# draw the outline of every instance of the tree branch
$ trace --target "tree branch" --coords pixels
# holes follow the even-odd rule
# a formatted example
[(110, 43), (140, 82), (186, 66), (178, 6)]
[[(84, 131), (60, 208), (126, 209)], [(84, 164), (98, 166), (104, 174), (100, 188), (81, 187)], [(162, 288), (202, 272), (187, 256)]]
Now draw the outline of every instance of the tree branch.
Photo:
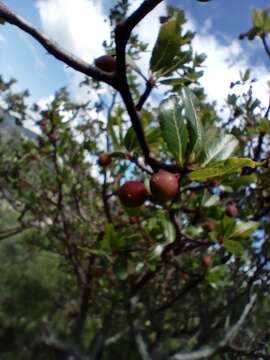
[(103, 81), (108, 84), (113, 85), (113, 76), (104, 72), (93, 66), (81, 59), (72, 54), (63, 48), (56, 42), (50, 39), (44, 34), (28, 22), (8, 8), (4, 3), (0, 1), (0, 17), (5, 21), (20, 28), (22, 30), (30, 35), (38, 41), (49, 53), (75, 70), (76, 70), (99, 81)]
[(150, 95), (152, 90), (154, 86), (154, 84), (153, 80), (149, 79), (146, 83), (146, 87), (144, 92), (138, 102), (136, 106), (136, 110), (139, 111), (142, 109), (149, 96)]
[(119, 91), (131, 120), (131, 122), (143, 153), (146, 163), (150, 165), (154, 170), (158, 170), (158, 167), (156, 163), (150, 156), (150, 150), (146, 140), (140, 117), (135, 106), (130, 90), (127, 77), (126, 68), (126, 47), (132, 31), (139, 22), (160, 3), (164, 0), (145, 0), (138, 9), (123, 22), (118, 25), (115, 30), (116, 53), (117, 65), (116, 78), (117, 88)]
[(262, 33), (260, 37), (261, 37), (263, 44), (265, 50), (269, 58), (270, 58), (270, 50), (266, 40), (266, 33)]
[(208, 359), (215, 354), (221, 349), (227, 346), (230, 342), (236, 336), (247, 317), (251, 310), (256, 300), (257, 296), (256, 294), (251, 296), (250, 300), (244, 309), (239, 319), (236, 324), (232, 326), (221, 341), (217, 345), (212, 347), (208, 346), (190, 353), (185, 352), (176, 354), (170, 357), (169, 360), (193, 360)]

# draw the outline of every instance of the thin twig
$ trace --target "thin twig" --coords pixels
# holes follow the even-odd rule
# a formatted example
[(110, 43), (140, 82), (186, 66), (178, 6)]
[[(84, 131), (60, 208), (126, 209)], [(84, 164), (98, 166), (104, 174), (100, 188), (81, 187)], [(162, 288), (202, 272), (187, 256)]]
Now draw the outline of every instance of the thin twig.
[(256, 294), (251, 296), (250, 300), (245, 307), (239, 319), (227, 332), (222, 340), (216, 345), (212, 347), (208, 346), (198, 350), (192, 352), (188, 352), (179, 353), (175, 354), (168, 359), (171, 360), (193, 360), (208, 359), (215, 354), (221, 349), (226, 347), (235, 337), (239, 331), (250, 312), (256, 300), (257, 296)]

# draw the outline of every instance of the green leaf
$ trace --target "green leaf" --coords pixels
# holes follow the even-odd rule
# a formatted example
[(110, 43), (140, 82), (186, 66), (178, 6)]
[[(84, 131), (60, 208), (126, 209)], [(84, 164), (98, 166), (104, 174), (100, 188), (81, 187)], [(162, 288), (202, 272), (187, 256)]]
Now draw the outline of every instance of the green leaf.
[(257, 166), (261, 166), (261, 164), (252, 160), (247, 158), (242, 158), (232, 157), (224, 161), (220, 161), (208, 167), (203, 168), (194, 171), (188, 174), (189, 179), (196, 181), (207, 181), (208, 179), (225, 176), (235, 173), (239, 172), (245, 167), (255, 168)]
[[(137, 139), (137, 137), (133, 127), (130, 127), (127, 132), (124, 138), (124, 144), (127, 150), (130, 151), (139, 151), (142, 149), (141, 148)], [(145, 129), (145, 133), (146, 139), (149, 145), (151, 145), (152, 150), (154, 149), (152, 148), (159, 146), (160, 144), (160, 136), (161, 138), (160, 130), (159, 128), (149, 127)]]
[(161, 221), (164, 231), (165, 240), (166, 244), (174, 242), (176, 237), (175, 229), (171, 221), (170, 222), (167, 218), (163, 218)]
[(128, 275), (128, 265), (127, 260), (121, 257), (117, 258), (113, 266), (113, 269), (118, 279), (123, 281), (123, 280), (127, 279)]
[(187, 85), (191, 83), (192, 81), (186, 77), (185, 78), (183, 77), (179, 78), (179, 77), (177, 78), (171, 78), (165, 79), (160, 81), (160, 83), (165, 85), (177, 87), (178, 86), (182, 86), (180, 87)]
[(253, 26), (258, 28), (262, 28), (264, 24), (264, 20), (263, 11), (255, 10), (254, 10), (252, 14), (253, 24)]
[(216, 205), (219, 201), (220, 199), (218, 195), (213, 195), (205, 197), (204, 197), (202, 201), (202, 206), (206, 207), (210, 207)]
[(183, 88), (182, 93), (182, 97), (183, 103), (185, 110), (188, 123), (189, 132), (190, 138), (190, 154), (189, 159), (192, 161), (197, 159), (202, 149), (203, 133), (203, 128), (200, 120), (197, 113), (195, 104), (197, 99), (193, 93), (187, 88)]
[(218, 134), (218, 129), (211, 129), (205, 133), (204, 138), (202, 154), (201, 153), (200, 160), (201, 166), (204, 167), (209, 164), (218, 161), (222, 160), (226, 160), (234, 152), (238, 145), (238, 140), (233, 135), (229, 134), (223, 134), (225, 133)]
[(257, 229), (259, 224), (256, 222), (252, 221), (246, 222), (240, 221), (236, 226), (234, 231), (231, 236), (232, 237), (236, 237), (243, 238), (248, 237)]
[(124, 138), (124, 144), (127, 150), (130, 151), (131, 151), (138, 147), (138, 142), (136, 136), (136, 134), (133, 128), (134, 127), (130, 127), (127, 132)]
[(156, 73), (157, 76), (161, 76), (165, 73), (170, 69), (175, 58), (179, 52), (181, 44), (180, 29), (181, 25), (184, 21), (184, 16), (182, 11), (177, 11), (173, 17), (161, 25), (158, 37), (155, 45), (153, 49), (152, 54), (150, 61), (150, 68), (152, 72)]
[(120, 142), (116, 133), (114, 129), (114, 120), (116, 120), (112, 117), (111, 116), (108, 122), (108, 132), (111, 138), (113, 144), (115, 148), (119, 150), (121, 147)]
[(233, 187), (238, 188), (242, 186), (250, 185), (251, 183), (255, 183), (258, 181), (258, 177), (257, 174), (249, 174), (251, 175), (246, 175), (238, 177), (235, 179), (231, 179), (225, 182), (225, 185)]
[(221, 265), (213, 267), (209, 270), (209, 271), (207, 275), (207, 279), (209, 283), (213, 288), (217, 288), (221, 286), (224, 282), (227, 274), (229, 270), (227, 266), (225, 265)]
[(158, 117), (163, 137), (167, 145), (168, 149), (172, 154), (177, 162), (182, 165), (185, 159), (185, 154), (187, 146), (188, 140), (188, 133), (186, 125), (184, 120), (181, 114), (181, 108), (178, 101), (177, 97), (173, 96), (163, 102), (160, 107), (160, 111)]
[(225, 215), (219, 225), (218, 233), (224, 238), (229, 238), (233, 232), (236, 226), (235, 218), (234, 220), (233, 218), (226, 216)]
[(224, 248), (229, 252), (236, 256), (243, 256), (244, 252), (244, 248), (242, 244), (238, 241), (228, 239), (224, 241)]

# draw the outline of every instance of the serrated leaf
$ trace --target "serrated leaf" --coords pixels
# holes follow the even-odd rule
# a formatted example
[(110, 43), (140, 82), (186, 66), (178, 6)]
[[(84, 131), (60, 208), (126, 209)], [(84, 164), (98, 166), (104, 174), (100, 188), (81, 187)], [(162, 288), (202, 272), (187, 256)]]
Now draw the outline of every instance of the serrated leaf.
[(237, 138), (230, 134), (223, 134), (225, 133), (218, 134), (216, 129), (212, 129), (204, 134), (204, 138), (202, 154), (201, 153), (200, 160), (201, 166), (204, 167), (209, 164), (218, 161), (222, 160), (226, 160), (235, 150), (239, 144)]
[(258, 223), (253, 221), (245, 222), (242, 221), (238, 223), (237, 224), (234, 231), (231, 236), (232, 237), (236, 237), (243, 238), (248, 237), (257, 229), (259, 224)]
[(200, 120), (197, 113), (195, 104), (197, 99), (193, 93), (187, 88), (182, 88), (182, 99), (185, 110), (188, 123), (190, 142), (189, 146), (190, 148), (190, 153), (189, 158), (192, 162), (197, 159), (200, 153), (202, 148), (203, 134), (203, 128)]
[(187, 146), (188, 140), (188, 133), (186, 125), (183, 118), (181, 114), (181, 109), (177, 97), (170, 97), (161, 104), (159, 113), (158, 118), (160, 125), (163, 137), (167, 145), (168, 149), (172, 154), (177, 162), (182, 165), (185, 159), (185, 154)]
[(220, 161), (210, 166), (196, 170), (188, 174), (189, 179), (196, 181), (206, 181), (213, 178), (227, 176), (241, 171), (245, 167), (255, 168), (257, 166), (261, 166), (261, 164), (252, 160), (247, 158), (242, 158), (232, 157), (224, 161)]

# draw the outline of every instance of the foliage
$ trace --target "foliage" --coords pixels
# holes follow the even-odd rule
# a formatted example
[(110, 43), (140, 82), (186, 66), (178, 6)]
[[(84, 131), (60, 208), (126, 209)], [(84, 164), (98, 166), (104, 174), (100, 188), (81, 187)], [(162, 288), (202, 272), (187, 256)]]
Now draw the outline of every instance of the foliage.
[[(219, 115), (214, 104), (208, 103), (199, 82), (204, 54), (194, 54), (192, 43), (195, 34), (182, 30), (185, 20), (184, 11), (168, 8), (168, 16), (161, 20), (160, 31), (150, 59), (148, 79), (136, 63), (147, 48), (134, 33), (129, 39), (126, 50), (128, 62), (122, 82), (127, 80), (127, 89), (116, 84), (113, 91), (99, 96), (99, 101), (75, 104), (65, 89), (60, 89), (44, 110), (35, 104), (30, 109), (26, 104), (27, 92), (18, 94), (12, 89), (13, 81), (0, 80), (2, 117), (15, 114), (22, 122), (31, 116), (40, 134), (32, 139), (2, 130), (0, 138), (0, 190), (1, 200), (0, 245), (1, 277), (0, 281), (1, 357), (8, 360), (17, 357), (21, 359), (193, 359), (207, 358), (216, 359), (267, 359), (270, 350), (269, 315), (269, 199), (270, 193), (269, 170), (269, 111), (252, 93), (253, 78), (248, 70), (232, 83), (226, 104), (228, 117)], [(171, 201), (159, 201), (150, 191), (150, 177), (162, 169), (174, 173), (179, 177), (179, 194)], [(138, 208), (127, 208), (121, 205), (118, 196), (119, 187), (128, 180), (142, 181), (149, 193), (144, 205)], [(110, 14), (111, 25), (118, 27), (127, 16), (129, 1), (120, 0)], [(268, 32), (266, 15), (257, 11), (254, 15), (254, 26), (264, 33)], [(112, 43), (104, 45), (108, 53), (119, 55), (118, 33), (112, 33)], [(103, 85), (87, 78), (81, 85), (99, 90)], [(157, 86), (160, 92), (166, 88), (156, 103), (147, 100)], [(99, 154), (108, 153), (110, 160), (105, 167), (98, 163)], [(146, 80), (146, 91), (141, 95), (141, 79)], [(234, 93), (235, 87), (243, 89), (241, 96)]]

